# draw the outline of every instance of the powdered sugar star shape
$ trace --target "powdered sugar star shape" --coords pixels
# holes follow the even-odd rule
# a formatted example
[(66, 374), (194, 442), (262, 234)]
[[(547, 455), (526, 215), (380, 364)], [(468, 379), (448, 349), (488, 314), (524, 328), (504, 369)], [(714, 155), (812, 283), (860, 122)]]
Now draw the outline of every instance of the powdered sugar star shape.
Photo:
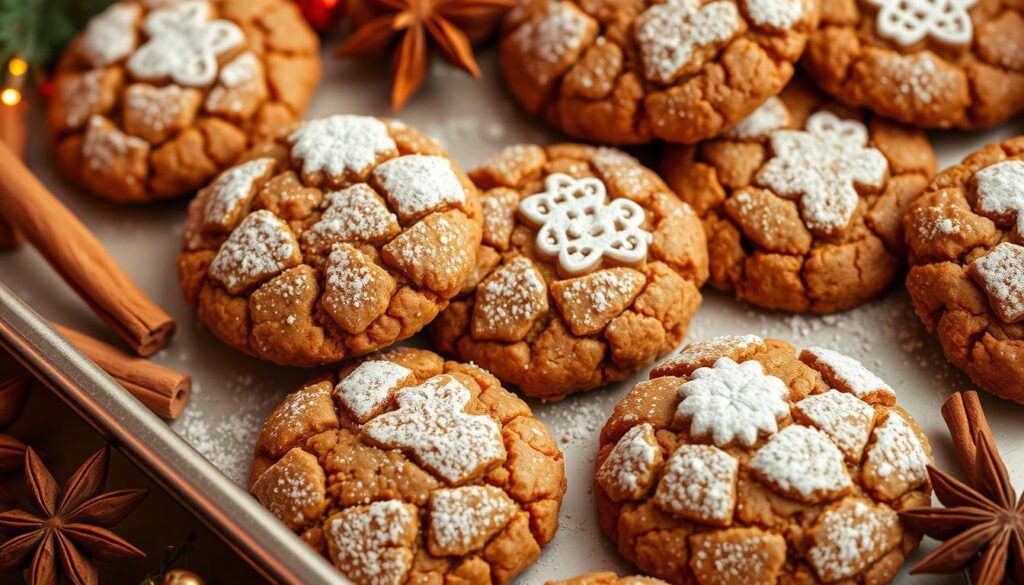
[(868, 146), (868, 132), (864, 124), (854, 120), (842, 120), (832, 113), (823, 111), (809, 116), (805, 130), (778, 130), (771, 135), (771, 143), (774, 156), (759, 172), (758, 181), (779, 196), (791, 199), (800, 199), (801, 215), (807, 228), (819, 235), (833, 235), (846, 227), (858, 205), (859, 197), (855, 184), (878, 188), (883, 185), (888, 168), (888, 161), (878, 149)]
[(223, 19), (213, 20), (209, 3), (205, 1), (192, 1), (151, 12), (146, 18), (142, 28), (149, 38), (127, 61), (127, 68), (133, 76), (145, 79), (155, 79), (168, 77), (180, 85), (196, 87), (208, 86), (215, 81), (218, 70), (218, 57), (245, 43), (244, 32), (235, 24)]
[(594, 178), (575, 179), (562, 173), (553, 173), (545, 179), (545, 191), (525, 198), (519, 204), (519, 212), (527, 221), (540, 228), (536, 237), (536, 245), (539, 252), (547, 257), (556, 257), (561, 272), (575, 276), (589, 273), (601, 266), (604, 257), (618, 264), (636, 264), (646, 259), (651, 235), (641, 227), (645, 217), (643, 209), (633, 201), (619, 197), (608, 203), (605, 185), (601, 180)]
[(978, 207), (983, 213), (1016, 220), (1016, 230), (1019, 236), (1024, 238), (1024, 161), (1013, 160), (1000, 162), (989, 166), (976, 173), (975, 178), (977, 186)]
[(468, 414), (463, 410), (470, 399), (469, 391), (456, 379), (447, 375), (440, 375), (426, 381), (420, 385), (399, 390), (396, 395), (398, 409), (372, 419), (363, 428), (363, 433), (373, 441), (387, 448), (397, 448), (410, 452), (420, 464), (436, 473), (450, 485), (459, 485), (493, 464), (504, 461), (506, 453), (497, 422), (486, 416)]
[(755, 444), (760, 433), (771, 435), (778, 431), (778, 420), (789, 415), (789, 407), (786, 401), (788, 389), (781, 379), (765, 374), (759, 361), (751, 360), (739, 364), (727, 357), (722, 357), (710, 368), (700, 368), (693, 372), (692, 379), (679, 386), (679, 394), (684, 398), (676, 408), (676, 420), (690, 420), (690, 434), (694, 437), (710, 436), (715, 445), (726, 446), (736, 441), (748, 447)]
[(879, 34), (905, 47), (916, 44), (928, 36), (944, 44), (959, 46), (969, 44), (973, 35), (973, 25), (967, 10), (977, 4), (977, 0), (868, 0), (880, 9), (876, 21), (876, 27)]

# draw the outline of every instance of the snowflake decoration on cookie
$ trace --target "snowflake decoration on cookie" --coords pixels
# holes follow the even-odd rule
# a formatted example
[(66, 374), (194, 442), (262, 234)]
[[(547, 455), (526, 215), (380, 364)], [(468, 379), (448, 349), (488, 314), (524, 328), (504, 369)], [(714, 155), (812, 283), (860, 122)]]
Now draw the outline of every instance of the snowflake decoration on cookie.
[(690, 421), (690, 434), (694, 437), (710, 437), (714, 444), (721, 447), (737, 442), (749, 447), (755, 444), (760, 434), (771, 435), (778, 431), (778, 421), (789, 415), (789, 407), (786, 401), (788, 389), (781, 379), (765, 374), (761, 364), (754, 359), (739, 364), (726, 356), (716, 361), (712, 368), (700, 368), (693, 372), (691, 379), (680, 386), (679, 393), (683, 399), (678, 405), (675, 416), (677, 421)]
[(587, 274), (600, 267), (605, 258), (617, 264), (634, 265), (646, 260), (651, 234), (642, 228), (645, 216), (643, 210), (636, 202), (623, 198), (617, 198), (608, 203), (605, 184), (597, 178), (576, 179), (561, 173), (553, 173), (545, 179), (545, 191), (522, 199), (518, 208), (520, 215), (528, 222), (539, 228), (536, 238), (537, 251), (546, 256), (557, 258), (559, 268), (562, 273), (572, 276)]
[(973, 26), (968, 10), (976, 4), (978, 0), (868, 0), (879, 9), (876, 22), (876, 29), (879, 35), (891, 40), (904, 47), (914, 45), (928, 36), (943, 44), (957, 46), (962, 46), (971, 42), (973, 34)]
[(801, 216), (806, 226), (817, 235), (835, 235), (843, 231), (849, 223), (858, 204), (859, 199), (856, 184), (879, 190), (883, 186), (888, 169), (888, 161), (878, 149), (868, 146), (869, 137), (866, 125), (854, 120), (842, 120), (831, 112), (823, 111), (810, 115), (805, 130), (779, 130), (771, 135), (771, 144), (774, 156), (759, 172), (757, 182), (782, 197), (800, 200)]
[(1004, 221), (1014, 221), (1018, 235), (1024, 238), (1024, 161), (1012, 160), (993, 164), (977, 172), (975, 176), (978, 207), (982, 214)]
[(149, 80), (168, 78), (181, 85), (195, 87), (208, 86), (215, 81), (218, 71), (218, 57), (243, 45), (245, 41), (244, 32), (235, 24), (223, 19), (211, 20), (212, 15), (209, 3), (205, 1), (192, 1), (151, 12), (143, 23), (143, 30), (149, 38), (127, 61), (127, 69), (134, 77)]

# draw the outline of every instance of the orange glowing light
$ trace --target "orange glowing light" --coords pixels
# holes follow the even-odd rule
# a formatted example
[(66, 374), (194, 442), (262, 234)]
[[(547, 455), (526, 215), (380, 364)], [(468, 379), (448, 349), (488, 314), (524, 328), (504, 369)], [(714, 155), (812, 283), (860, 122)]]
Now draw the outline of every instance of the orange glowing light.
[(26, 73), (28, 69), (28, 63), (21, 58), (15, 57), (8, 62), (8, 69), (11, 74), (16, 77), (20, 77)]
[(22, 97), (21, 94), (17, 89), (9, 88), (0, 92), (0, 102), (7, 106), (14, 106), (21, 102)]

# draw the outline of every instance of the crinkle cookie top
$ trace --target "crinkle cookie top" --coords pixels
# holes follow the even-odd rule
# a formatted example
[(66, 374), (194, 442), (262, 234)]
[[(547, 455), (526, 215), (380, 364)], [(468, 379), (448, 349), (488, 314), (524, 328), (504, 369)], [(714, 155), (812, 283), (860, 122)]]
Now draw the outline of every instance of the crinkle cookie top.
[(821, 28), (811, 35), (802, 65), (822, 88), (847, 103), (868, 108), (884, 116), (916, 126), (974, 128), (994, 126), (1024, 109), (1024, 43), (1024, 5), (1006, 0), (824, 0)]
[(576, 138), (602, 143), (633, 144), (659, 139), (680, 143), (691, 143), (716, 135), (737, 122), (783, 88), (792, 75), (809, 33), (817, 27), (820, 9), (819, 0), (683, 0), (614, 2), (605, 0), (521, 0), (507, 18), (500, 45), (500, 65), (513, 95), (529, 110)]
[(774, 97), (720, 137), (692, 146), (669, 146), (665, 152), (660, 166), (668, 184), (702, 216), (708, 237), (711, 281), (716, 288), (735, 291), (737, 297), (760, 306), (796, 312), (810, 311), (824, 313), (847, 309), (874, 298), (898, 277), (905, 253), (900, 219), (907, 205), (925, 186), (935, 171), (936, 159), (924, 133), (824, 101), (823, 96), (797, 78), (779, 97)]
[(929, 504), (931, 491), (926, 466), (932, 461), (928, 441), (909, 414), (895, 404), (895, 391), (855, 359), (825, 348), (807, 348), (797, 356), (787, 343), (749, 336), (726, 336), (691, 344), (658, 366), (619, 403), (602, 431), (596, 470), (595, 495), (604, 532), (617, 543), (620, 551), (642, 571), (675, 584), (728, 585), (738, 583), (814, 582), (887, 583), (894, 579), (905, 559), (916, 549), (921, 536), (904, 531), (897, 514), (900, 510)]
[(568, 579), (547, 582), (546, 585), (665, 585), (664, 581), (658, 579), (640, 576), (632, 576), (618, 577), (615, 573), (609, 572), (596, 572), (579, 575)]
[(476, 366), (448, 362), (428, 351), (401, 348), (381, 352), (314, 379), (289, 394), (266, 419), (256, 447), (250, 491), (268, 509), (358, 585), (456, 582), (486, 585), (507, 583), (539, 558), (540, 548), (552, 540), (558, 525), (558, 512), (566, 486), (562, 454), (543, 424), (536, 420), (525, 403), (504, 389), (494, 377)]
[(477, 189), (437, 143), (401, 123), (366, 117), (341, 115), (305, 122), (273, 142), (259, 146), (200, 192), (190, 205), (178, 261), (180, 285), (188, 302), (197, 308), (201, 320), (225, 342), (264, 359), (291, 365), (319, 365), (370, 352), (416, 333), (444, 309), (470, 275), (481, 236), (480, 202)]
[(939, 174), (909, 208), (904, 223), (911, 264), (907, 286), (918, 314), (928, 329), (939, 337), (947, 357), (983, 388), (1001, 397), (1024, 403), (1024, 136), (985, 147)]
[(699, 288), (707, 278), (707, 255), (704, 231), (691, 208), (676, 197), (654, 173), (620, 150), (571, 144), (549, 146), (519, 145), (505, 149), (470, 174), (482, 190), (483, 240), (474, 269), (461, 294), (438, 319), (432, 332), (441, 349), (489, 369), (505, 382), (517, 386), (528, 395), (557, 400), (574, 391), (591, 389), (634, 373), (680, 343), (701, 300)]
[(61, 169), (96, 195), (121, 201), (142, 201), (188, 194), (201, 187), (240, 156), (252, 144), (275, 133), (300, 118), (320, 77), (317, 37), (294, 4), (283, 0), (184, 0), (175, 2), (120, 0), (92, 19), (63, 56), (56, 75), (54, 96), (49, 105), (49, 125)]

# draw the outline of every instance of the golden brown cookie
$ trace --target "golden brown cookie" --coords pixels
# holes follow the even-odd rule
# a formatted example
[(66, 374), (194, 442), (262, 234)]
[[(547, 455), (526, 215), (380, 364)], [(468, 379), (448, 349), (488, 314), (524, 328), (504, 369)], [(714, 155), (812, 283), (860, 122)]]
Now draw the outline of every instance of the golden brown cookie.
[(398, 122), (360, 116), (334, 116), (310, 121), (247, 154), (244, 161), (220, 175), (191, 202), (178, 261), (179, 278), (185, 299), (198, 310), (199, 318), (223, 341), (260, 358), (287, 365), (319, 365), (370, 352), (411, 336), (431, 321), (461, 289), (472, 270), (481, 235), (480, 195), (470, 180), (435, 141)]
[(667, 183), (703, 217), (709, 243), (710, 281), (718, 289), (734, 291), (738, 298), (763, 307), (794, 312), (830, 313), (854, 307), (880, 294), (894, 281), (902, 267), (905, 251), (900, 219), (908, 203), (923, 189), (935, 171), (936, 159), (924, 133), (823, 101), (823, 97), (798, 79), (779, 97), (773, 98), (721, 137), (691, 146), (669, 146), (660, 164)]
[(287, 396), (267, 418), (257, 443), (250, 485), (252, 495), (357, 585), (424, 583), (505, 584), (532, 564), (557, 530), (559, 509), (566, 486), (562, 454), (545, 426), (533, 417), (526, 403), (502, 388), (498, 380), (479, 367), (451, 362), (425, 350), (402, 348), (383, 351), (311, 380)]
[(609, 572), (594, 572), (580, 575), (569, 579), (547, 582), (546, 585), (668, 585), (663, 581), (653, 578), (638, 576), (628, 576), (619, 578), (615, 573)]
[(744, 585), (784, 583), (889, 583), (919, 543), (921, 536), (904, 530), (898, 511), (929, 504), (931, 491), (926, 466), (932, 462), (929, 443), (910, 415), (895, 404), (895, 391), (855, 360), (832, 350), (811, 347), (796, 355), (792, 345), (749, 335), (722, 337), (692, 344), (653, 369), (650, 380), (639, 384), (617, 405), (602, 431), (596, 465), (595, 493), (602, 529), (640, 570), (678, 585)]
[(679, 143), (693, 143), (720, 133), (753, 111), (768, 98), (779, 93), (792, 76), (809, 34), (819, 24), (820, 0), (637, 0), (630, 3), (610, 0), (521, 0), (507, 17), (500, 43), (499, 63), (512, 94), (527, 109), (572, 136), (592, 142), (616, 144), (636, 144), (658, 139)]
[(1017, 137), (982, 149), (939, 174), (910, 206), (903, 221), (912, 264), (907, 279), (907, 286), (917, 313), (929, 330), (937, 335), (949, 360), (962, 369), (980, 386), (1003, 398), (1024, 402), (1024, 137)]
[(1024, 109), (1024, 21), (1024, 4), (1010, 0), (824, 0), (821, 27), (811, 35), (803, 61), (804, 67), (823, 89), (849, 104), (866, 107), (883, 116), (916, 126), (974, 128), (996, 125)]
[(48, 105), (49, 128), (58, 163), (64, 172), (96, 195), (120, 201), (144, 201), (190, 194), (237, 160), (249, 146), (301, 118), (320, 76), (319, 41), (295, 4), (284, 0), (188, 0), (170, 3), (159, 0), (120, 0), (92, 19), (61, 59), (54, 81), (54, 94)]
[(701, 299), (699, 289), (707, 277), (707, 249), (700, 221), (687, 204), (681, 202), (654, 173), (620, 150), (572, 144), (548, 146), (520, 145), (505, 149), (470, 174), (483, 192), (483, 240), (472, 275), (462, 290), (464, 294), (439, 316), (432, 333), (440, 349), (487, 368), (506, 383), (515, 385), (528, 395), (556, 401), (575, 391), (590, 389), (627, 377), (671, 350), (682, 340)]

